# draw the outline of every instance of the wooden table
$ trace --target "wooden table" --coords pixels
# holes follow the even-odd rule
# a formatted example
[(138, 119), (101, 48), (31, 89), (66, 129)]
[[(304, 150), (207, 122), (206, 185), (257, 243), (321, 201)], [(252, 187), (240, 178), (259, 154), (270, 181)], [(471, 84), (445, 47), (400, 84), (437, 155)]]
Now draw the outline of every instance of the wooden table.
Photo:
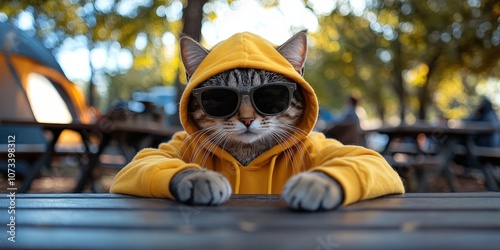
[[(398, 151), (397, 147), (391, 148), (396, 139), (411, 139), (410, 144), (416, 145), (417, 154), (429, 158), (431, 154), (435, 154), (440, 162), (436, 170), (446, 178), (452, 191), (460, 191), (459, 186), (450, 168), (457, 154), (459, 148), (462, 147), (463, 154), (467, 155), (470, 159), (475, 160), (475, 165), (484, 172), (487, 185), (490, 190), (495, 191), (499, 190), (498, 185), (488, 166), (483, 166), (476, 158), (478, 151), (473, 141), (473, 136), (490, 134), (496, 131), (500, 130), (500, 127), (492, 125), (491, 123), (477, 122), (453, 122), (448, 125), (442, 126), (435, 126), (423, 123), (411, 125), (393, 126), (386, 126), (366, 131), (367, 132), (374, 132), (387, 135), (389, 139), (385, 147), (381, 152), (382, 155), (390, 155)], [(437, 147), (436, 152), (426, 152), (426, 150), (419, 147), (417, 140), (418, 135), (425, 135), (427, 139)], [(418, 192), (422, 192), (426, 189), (428, 169), (424, 169), (421, 173), (419, 180)]]
[[(73, 192), (82, 192), (85, 186), (92, 178), (92, 174), (93, 170), (99, 162), (99, 158), (111, 141), (115, 139), (124, 147), (131, 146), (136, 151), (140, 149), (137, 145), (137, 141), (141, 140), (147, 137), (162, 137), (166, 142), (176, 132), (182, 128), (174, 127), (167, 128), (165, 127), (149, 126), (138, 124), (132, 124), (118, 121), (102, 120), (94, 124), (68, 124), (46, 123), (40, 123), (32, 121), (10, 120), (1, 120), (0, 124), (22, 126), (38, 126), (52, 134), (52, 139), (48, 141), (43, 152), (33, 165), (28, 176), (24, 179), (23, 186), (17, 191), (22, 192), (27, 192), (31, 186), (32, 182), (39, 174), (43, 166), (49, 165), (52, 158), (56, 152), (56, 144), (63, 130), (73, 130), (80, 134), (85, 147), (85, 151), (76, 153), (87, 158), (85, 162), (81, 162), (80, 171), (80, 177)], [(124, 138), (128, 136), (135, 136), (136, 141), (128, 145)], [(91, 136), (98, 137), (98, 142), (96, 146), (91, 143)], [(127, 161), (130, 161), (132, 156), (128, 155)], [(66, 152), (68, 156), (72, 153)], [(157, 145), (148, 145), (152, 147)]]
[(15, 242), (10, 242), (7, 224), (11, 223), (7, 210), (11, 202), (6, 194), (0, 195), (0, 222), (3, 226), (0, 239), (0, 249), (287, 249), (500, 249), (500, 192), (462, 193), (416, 194), (394, 195), (360, 202), (335, 211), (314, 213), (295, 212), (288, 209), (279, 196), (245, 196), (241, 195), (235, 196), (222, 206), (214, 207), (191, 207), (168, 200), (106, 194), (16, 194), (15, 199)]

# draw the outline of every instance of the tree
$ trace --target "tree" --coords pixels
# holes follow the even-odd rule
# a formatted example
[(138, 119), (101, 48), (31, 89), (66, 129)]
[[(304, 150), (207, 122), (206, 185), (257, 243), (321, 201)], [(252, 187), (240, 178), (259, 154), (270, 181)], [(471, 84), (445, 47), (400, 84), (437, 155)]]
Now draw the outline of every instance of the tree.
[(189, 36), (195, 40), (199, 42), (201, 39), (201, 35), (202, 21), (204, 16), (203, 11), (203, 7), (209, 0), (189, 0), (183, 10), (183, 26), (182, 33)]
[(321, 30), (317, 34), (313, 34), (313, 56), (320, 62), (315, 64), (313, 71), (323, 71), (322, 75), (314, 77), (327, 79), (328, 87), (323, 89), (318, 85), (325, 85), (325, 83), (314, 79), (315, 88), (322, 89), (324, 93), (329, 93), (328, 89), (336, 88), (332, 93), (338, 93), (333, 100), (340, 100), (340, 105), (345, 96), (349, 94), (353, 89), (363, 93), (363, 102), (377, 104), (372, 106), (374, 112), (383, 120), (386, 113), (386, 108), (392, 109), (398, 105), (393, 101), (395, 96), (391, 89), (393, 78), (392, 69), (394, 68), (392, 51), (388, 50), (391, 44), (388, 40), (369, 29), (370, 21), (360, 16), (342, 14), (339, 7), (330, 14), (320, 19)]
[[(163, 64), (165, 55), (161, 52), (162, 48), (162, 37), (168, 32), (176, 35), (180, 33), (181, 13), (175, 14), (176, 6), (182, 6), (181, 2), (173, 0), (161, 1), (147, 1), (130, 5), (125, 1), (101, 1), (97, 2), (90, 0), (60, 1), (4, 1), (0, 2), (0, 13), (5, 13), (8, 17), (8, 21), (15, 23), (20, 19), (27, 16), (33, 20), (32, 25), (26, 31), (38, 37), (54, 54), (58, 53), (58, 49), (65, 40), (83, 36), (87, 50), (91, 52), (99, 47), (108, 49), (115, 48), (127, 50), (137, 59), (133, 66), (143, 70), (149, 66), (157, 70), (162, 67), (151, 66), (150, 61), (160, 60)], [(120, 69), (101, 68), (96, 69), (90, 59), (92, 76), (89, 81), (88, 102), (93, 105), (94, 98), (94, 82), (100, 74), (104, 78), (120, 73)], [(146, 41), (146, 45), (140, 48), (135, 45), (139, 37)], [(166, 15), (169, 11), (173, 12), (167, 19)], [(157, 82), (158, 85), (164, 82)]]
[[(363, 103), (369, 113), (374, 114), (384, 121), (396, 116), (401, 122), (425, 119), (440, 113), (449, 118), (461, 118), (468, 111), (470, 99), (476, 95), (476, 86), (489, 77), (500, 77), (500, 65), (498, 55), (500, 51), (500, 2), (492, 0), (474, 0), (457, 2), (452, 0), (409, 1), (403, 0), (385, 0), (357, 1), (367, 6), (352, 6), (353, 1), (338, 1), (330, 13), (318, 12), (319, 30), (311, 35), (311, 46), (307, 64), (306, 77), (316, 89), (322, 105), (328, 107), (339, 107), (343, 102), (344, 96), (354, 92), (363, 93)], [(209, 0), (182, 0), (146, 1), (132, 4), (128, 1), (96, 1), (88, 0), (54, 1), (18, 0), (0, 2), (0, 19), (6, 15), (9, 22), (15, 23), (22, 18), (32, 19), (32, 26), (24, 29), (39, 38), (57, 55), (59, 46), (69, 39), (86, 41), (84, 46), (90, 51), (107, 50), (109, 59), (116, 56), (111, 51), (126, 51), (134, 59), (131, 68), (101, 67), (91, 65), (93, 76), (91, 80), (97, 84), (108, 83), (107, 105), (118, 98), (129, 98), (133, 90), (158, 85), (176, 85), (181, 90), (185, 81), (178, 53), (177, 37), (182, 33), (202, 41), (201, 29), (203, 22), (217, 18), (217, 12), (203, 7)], [(280, 1), (261, 1), (264, 8), (275, 8)], [(218, 0), (217, 3), (230, 4), (235, 0)], [(303, 0), (314, 11), (313, 1)], [(90, 100), (97, 99), (90, 95)]]
[[(319, 62), (315, 64), (316, 72), (323, 72), (346, 91), (350, 89), (357, 89), (366, 94), (364, 100), (383, 105), (376, 105), (380, 118), (384, 119), (385, 109), (394, 114), (394, 107), (398, 107), (400, 120), (404, 122), (409, 117), (424, 119), (428, 118), (428, 108), (435, 106), (448, 118), (458, 118), (465, 114), (463, 107), (471, 96), (476, 95), (472, 88), (479, 83), (470, 83), (469, 78), (480, 79), (499, 76), (499, 58), (495, 56), (500, 50), (500, 29), (499, 24), (500, 4), (496, 1), (470, 1), (457, 3), (456, 1), (397, 1), (382, 0), (374, 2), (361, 11), (356, 10), (347, 2), (342, 2), (328, 15), (320, 17), (321, 30), (315, 37)], [(392, 87), (391, 94), (388, 93), (388, 85)], [(399, 101), (393, 103), (394, 97)]]

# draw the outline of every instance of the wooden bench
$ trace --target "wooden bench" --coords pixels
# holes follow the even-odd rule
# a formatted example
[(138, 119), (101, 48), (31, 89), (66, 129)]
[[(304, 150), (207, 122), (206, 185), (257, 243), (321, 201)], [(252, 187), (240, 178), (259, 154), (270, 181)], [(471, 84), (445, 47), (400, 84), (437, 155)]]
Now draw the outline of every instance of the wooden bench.
[(434, 171), (438, 171), (442, 163), (442, 159), (436, 156), (412, 155), (397, 153), (393, 155), (385, 155), (384, 157), (387, 161), (395, 170), (401, 177), (405, 186), (406, 192), (424, 192), (427, 185), (428, 179), (428, 173)]
[[(460, 186), (451, 169), (459, 152), (456, 148), (459, 147), (461, 142), (466, 142), (464, 149), (466, 153), (472, 155), (469, 149), (473, 147), (469, 142), (471, 137), (479, 135), (485, 135), (493, 133), (500, 128), (490, 123), (478, 122), (463, 122), (459, 123), (451, 123), (445, 126), (436, 126), (425, 123), (417, 123), (413, 125), (403, 125), (394, 127), (390, 126), (386, 126), (366, 131), (387, 135), (389, 138), (385, 148), (380, 152), (384, 155), (393, 155), (395, 151), (402, 150), (392, 146), (393, 142), (397, 144), (404, 142), (410, 138), (412, 143), (418, 144), (418, 140), (419, 136), (425, 136), (426, 139), (430, 139), (436, 147), (437, 152), (422, 152), (423, 155), (439, 155), (442, 160), (441, 166), (437, 168), (439, 174), (446, 179), (451, 190), (455, 192), (460, 191)], [(487, 181), (490, 190), (499, 190), (495, 182), (491, 181)], [(419, 166), (425, 169), (428, 166), (433, 166), (433, 164), (424, 164)], [(486, 160), (493, 160), (486, 156), (481, 158)], [(411, 149), (406, 154), (414, 154)], [(426, 190), (424, 186), (420, 191)], [(424, 171), (425, 172), (433, 172), (431, 171)], [(409, 165), (405, 163), (404, 166)], [(395, 166), (398, 167), (397, 163)]]
[(491, 191), (500, 191), (499, 185), (500, 183), (500, 177), (496, 176), (495, 173), (494, 168), (500, 168), (500, 148), (482, 147), (475, 147), (473, 150), (474, 155), (477, 157), (478, 161), (482, 164), (481, 168), (485, 174), (486, 181)]
[[(177, 127), (171, 127), (147, 126), (143, 124), (130, 124), (104, 120), (98, 123), (92, 124), (71, 124), (41, 123), (30, 121), (4, 120), (0, 120), (0, 125), (19, 126), (33, 126), (38, 127), (52, 134), (52, 138), (47, 143), (44, 150), (34, 163), (23, 185), (17, 192), (26, 192), (30, 187), (31, 183), (38, 175), (43, 166), (47, 165), (55, 155), (59, 154), (57, 144), (59, 138), (63, 130), (70, 130), (79, 133), (85, 146), (84, 149), (88, 159), (84, 162), (80, 162), (80, 177), (73, 192), (82, 192), (86, 185), (93, 181), (93, 171), (99, 163), (100, 157), (111, 141), (116, 140), (121, 147), (127, 147), (134, 146), (131, 151), (136, 151), (145, 145), (139, 145), (142, 140), (146, 140), (150, 143), (156, 142), (159, 137), (164, 141), (168, 140), (175, 133), (181, 129)], [(98, 137), (97, 142), (92, 142), (92, 136)], [(134, 157), (128, 151), (126, 157)], [(128, 138), (134, 138), (130, 142)], [(154, 138), (149, 140), (146, 138)]]
[(481, 161), (488, 162), (497, 166), (500, 166), (500, 148), (482, 147), (477, 147), (474, 149), (474, 153), (476, 156)]
[[(16, 163), (16, 175), (19, 177), (23, 177), (27, 175), (30, 171), (30, 166), (46, 152), (46, 144), (17, 144), (16, 142), (15, 147), (15, 154), (14, 152)], [(57, 147), (52, 157), (64, 157), (74, 155), (83, 155), (87, 153), (83, 146), (69, 147)], [(8, 158), (8, 148), (7, 144), (0, 144), (0, 159), (2, 162), (0, 165), (0, 171), (6, 171), (7, 167), (6, 163)], [(19, 165), (23, 165), (25, 162), (29, 166), (23, 166), (19, 167)]]
[(489, 190), (494, 191), (499, 191), (499, 181), (496, 177), (494, 173), (494, 168), (500, 167), (500, 148), (484, 147), (473, 145), (469, 146), (470, 153), (465, 146), (460, 145), (457, 146), (455, 151), (456, 155), (456, 161), (460, 164), (466, 165), (463, 167), (472, 167), (481, 170), (485, 178), (486, 184)]

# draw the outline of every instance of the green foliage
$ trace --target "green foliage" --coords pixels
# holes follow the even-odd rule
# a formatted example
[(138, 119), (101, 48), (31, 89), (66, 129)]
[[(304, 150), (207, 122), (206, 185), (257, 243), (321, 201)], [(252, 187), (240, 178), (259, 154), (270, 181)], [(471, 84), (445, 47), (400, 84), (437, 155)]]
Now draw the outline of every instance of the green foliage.
[[(366, 104), (368, 111), (376, 111), (383, 120), (385, 112), (392, 115), (399, 111), (402, 120), (426, 119), (430, 107), (439, 109), (433, 113), (441, 113), (448, 118), (461, 118), (466, 115), (470, 106), (470, 97), (476, 95), (474, 88), (466, 88), (463, 80), (472, 74), (481, 80), (490, 77), (500, 77), (500, 61), (497, 55), (500, 51), (500, 2), (491, 0), (477, 1), (398, 1), (381, 0), (373, 2), (360, 13), (354, 13), (348, 1), (339, 1), (335, 9), (328, 15), (319, 17), (320, 29), (313, 37), (314, 61), (311, 65), (315, 74), (308, 76), (319, 85), (325, 85), (320, 78), (327, 79), (329, 87), (322, 89), (322, 98), (330, 99), (340, 92), (347, 94), (354, 89), (360, 91)], [(329, 88), (331, 93), (323, 93)], [(336, 105), (331, 100), (329, 104)]]
[[(134, 56), (134, 62), (132, 68), (126, 72), (119, 69), (101, 68), (92, 67), (93, 81), (108, 79), (107, 93), (103, 93), (106, 103), (101, 103), (100, 107), (106, 107), (117, 99), (126, 97), (130, 98), (135, 86), (149, 87), (155, 85), (165, 85), (172, 84), (177, 78), (179, 61), (175, 44), (166, 49), (162, 41), (167, 32), (176, 37), (182, 30), (181, 13), (169, 13), (176, 10), (182, 12), (182, 2), (173, 0), (159, 1), (145, 1), (133, 4), (129, 1), (56, 0), (40, 1), (16, 0), (14, 1), (0, 1), (0, 14), (4, 13), (8, 17), (8, 21), (14, 23), (18, 22), (22, 16), (29, 16), (33, 19), (32, 27), (28, 27), (27, 32), (37, 36), (54, 54), (58, 54), (58, 49), (67, 39), (79, 37), (86, 41), (87, 50), (91, 51), (97, 48), (115, 48), (128, 50)], [(141, 35), (146, 42), (145, 46), (138, 48), (135, 43)], [(116, 80), (120, 80), (120, 84), (115, 84)], [(148, 77), (154, 74), (158, 77)], [(169, 64), (173, 67), (164, 67)], [(122, 88), (127, 85), (131, 88)]]
[[(442, 115), (448, 118), (461, 118), (468, 113), (477, 94), (489, 94), (483, 84), (487, 79), (500, 77), (500, 2), (493, 0), (472, 0), (466, 1), (444, 0), (411, 1), (403, 0), (375, 0), (363, 2), (367, 5), (361, 8), (350, 4), (358, 1), (338, 0), (331, 11), (314, 9), (314, 1), (304, 0), (306, 7), (316, 12), (320, 28), (312, 34), (305, 78), (315, 87), (322, 106), (338, 110), (343, 106), (345, 95), (360, 94), (362, 98), (361, 103), (371, 117), (378, 116), (382, 121), (398, 115), (402, 121), (410, 122), (416, 119), (429, 119), (431, 115)], [(134, 90), (144, 90), (155, 85), (169, 85), (182, 80), (182, 69), (178, 54), (176, 41), (165, 45), (165, 36), (177, 38), (182, 29), (182, 8), (186, 7), (188, 0), (145, 1), (126, 7), (131, 1), (53, 0), (42, 1), (16, 0), (12, 1), (0, 1), (0, 20), (6, 16), (9, 22), (17, 22), (24, 13), (33, 18), (33, 27), (27, 31), (35, 34), (55, 53), (67, 38), (84, 37), (89, 51), (99, 47), (116, 48), (129, 51), (135, 60), (131, 69), (93, 69), (97, 79), (107, 79), (106, 106), (118, 99), (128, 99)], [(206, 22), (217, 19), (217, 13), (213, 8), (219, 4), (232, 5), (239, 0), (213, 0), (203, 10)], [(263, 8), (276, 8), (280, 1), (261, 0)], [(146, 42), (142, 47), (137, 45), (140, 39)]]

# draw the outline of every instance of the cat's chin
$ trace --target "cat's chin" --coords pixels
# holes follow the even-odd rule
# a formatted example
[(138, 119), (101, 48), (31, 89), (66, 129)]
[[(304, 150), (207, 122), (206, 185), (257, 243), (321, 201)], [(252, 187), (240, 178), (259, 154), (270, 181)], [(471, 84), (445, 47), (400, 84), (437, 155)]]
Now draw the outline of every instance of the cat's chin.
[(262, 137), (258, 134), (257, 134), (250, 132), (244, 132), (246, 133), (239, 134), (234, 136), (233, 139), (234, 140), (244, 144), (251, 144), (256, 142)]

